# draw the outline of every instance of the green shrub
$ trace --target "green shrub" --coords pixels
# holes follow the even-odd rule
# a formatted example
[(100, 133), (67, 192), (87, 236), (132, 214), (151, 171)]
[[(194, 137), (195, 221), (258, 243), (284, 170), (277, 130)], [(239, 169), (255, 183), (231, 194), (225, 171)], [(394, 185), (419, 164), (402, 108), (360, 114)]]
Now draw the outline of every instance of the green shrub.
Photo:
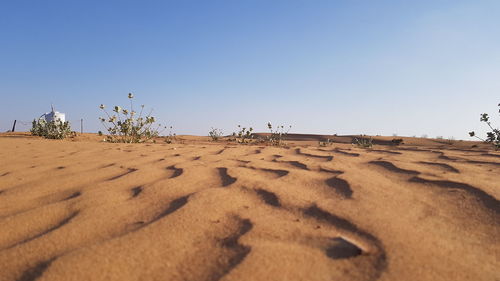
[(238, 143), (242, 143), (244, 144), (250, 142), (251, 139), (253, 139), (253, 135), (252, 133), (253, 129), (251, 126), (247, 131), (246, 127), (241, 127), (241, 125), (238, 125), (239, 130), (238, 133), (233, 132), (234, 141), (235, 139)]
[[(485, 122), (491, 130), (491, 131), (487, 132), (486, 140), (477, 136), (476, 135), (474, 131), (469, 132), (470, 137), (475, 137), (483, 141), (484, 142), (492, 144), (494, 146), (495, 150), (500, 150), (500, 129), (496, 128), (493, 127), (489, 119), (490, 118), (487, 113), (482, 113), (480, 119), (481, 122)], [(500, 108), (498, 112), (500, 113)], [(497, 105), (500, 107), (500, 104)]]
[(223, 134), (221, 130), (216, 128), (213, 128), (212, 126), (211, 131), (209, 131), (209, 136), (211, 137), (212, 141), (217, 141), (221, 138)]
[(46, 127), (47, 125), (46, 121), (43, 119), (39, 119), (38, 121), (34, 119), (32, 123), (32, 127), (30, 131), (33, 136), (45, 136), (47, 131)]
[(173, 143), (176, 139), (176, 134), (174, 133), (172, 133), (172, 126), (168, 127), (170, 128), (169, 133), (165, 138), (164, 142), (169, 144)]
[(38, 120), (33, 120), (32, 127), (30, 131), (32, 135), (37, 136), (41, 136), (48, 139), (63, 139), (69, 136), (73, 136), (75, 133), (71, 131), (70, 125), (68, 121), (64, 122), (59, 120), (47, 122), (45, 119), (40, 119)]
[(267, 125), (270, 131), (271, 135), (268, 137), (268, 141), (271, 145), (276, 146), (281, 146), (284, 144), (283, 141), (283, 137), (287, 135), (289, 130), (290, 130), (291, 126), (289, 126), (287, 131), (284, 130), (284, 125), (278, 126), (274, 131), (272, 125), (269, 121)]
[(354, 144), (361, 148), (371, 148), (373, 145), (372, 141), (373, 141), (371, 137), (366, 137), (366, 135), (362, 135), (358, 138), (354, 138), (353, 141)]
[(404, 143), (403, 139), (399, 138), (397, 139), (392, 139), (391, 142), (395, 145), (397, 145), (404, 144)]
[(325, 140), (327, 141), (319, 141), (319, 146), (321, 147), (325, 147), (333, 145), (333, 143), (329, 138), (327, 139)]
[(134, 111), (133, 104), (133, 94), (129, 92), (128, 97), (130, 101), (130, 109), (125, 109), (119, 106), (114, 106), (112, 116), (107, 112), (103, 104), (100, 105), (100, 109), (107, 115), (107, 119), (102, 117), (99, 118), (104, 127), (109, 133), (106, 137), (106, 141), (112, 142), (135, 143), (145, 142), (155, 137), (159, 136), (160, 132), (161, 124), (155, 125), (156, 120), (152, 115), (151, 117), (152, 110), (147, 114), (143, 116), (144, 105), (141, 105), (141, 109), (138, 117), (136, 111)]

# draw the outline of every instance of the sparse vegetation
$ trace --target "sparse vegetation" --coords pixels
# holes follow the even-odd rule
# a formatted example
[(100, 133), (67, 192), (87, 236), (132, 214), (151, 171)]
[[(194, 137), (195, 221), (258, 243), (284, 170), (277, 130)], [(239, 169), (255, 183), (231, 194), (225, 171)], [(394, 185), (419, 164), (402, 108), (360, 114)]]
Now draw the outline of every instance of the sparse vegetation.
[(30, 131), (32, 135), (37, 136), (41, 136), (48, 139), (63, 139), (70, 136), (74, 136), (76, 133), (71, 131), (70, 125), (68, 121), (63, 122), (59, 120), (47, 122), (45, 119), (39, 119), (37, 120), (33, 120), (32, 127)]
[(176, 134), (174, 133), (172, 133), (172, 126), (170, 126), (169, 129), (169, 134), (166, 136), (165, 137), (164, 142), (169, 144), (173, 143), (176, 139)]
[(289, 130), (290, 130), (291, 126), (289, 126), (287, 131), (286, 132), (283, 125), (278, 126), (273, 131), (273, 126), (269, 121), (267, 125), (271, 133), (271, 134), (268, 138), (269, 143), (274, 146), (280, 146), (284, 144), (283, 141), (283, 137), (287, 135)]
[(392, 139), (391, 142), (395, 145), (397, 145), (404, 144), (403, 139), (399, 138), (397, 139)]
[(254, 128), (250, 127), (248, 129), (245, 127), (241, 127), (241, 125), (238, 125), (239, 130), (238, 133), (233, 132), (233, 136), (236, 141), (243, 144), (250, 142), (251, 139), (253, 139), (253, 135), (252, 133), (253, 129)]
[[(475, 137), (480, 140), (484, 142), (492, 144), (494, 146), (495, 150), (500, 150), (500, 129), (496, 128), (494, 128), (491, 124), (489, 115), (487, 113), (483, 113), (480, 117), (480, 121), (486, 123), (491, 130), (491, 131), (487, 132), (486, 135), (487, 133), (486, 139), (481, 138), (476, 135), (474, 131), (469, 132), (470, 137)], [(500, 102), (498, 105), (499, 109), (500, 107)], [(500, 116), (500, 108), (498, 111)]]
[(333, 143), (329, 138), (324, 141), (319, 141), (319, 146), (321, 147), (325, 147), (333, 145)]
[(217, 141), (222, 137), (223, 133), (220, 129), (216, 128), (213, 128), (213, 126), (209, 132), (209, 136), (211, 137), (212, 141)]
[(156, 121), (155, 117), (151, 116), (152, 110), (147, 114), (143, 116), (144, 105), (141, 105), (141, 109), (137, 117), (137, 113), (133, 107), (133, 94), (129, 92), (128, 97), (130, 101), (130, 109), (125, 109), (119, 106), (114, 106), (112, 116), (107, 112), (103, 104), (100, 105), (100, 109), (107, 115), (107, 118), (99, 117), (100, 121), (109, 134), (106, 137), (105, 141), (112, 142), (135, 143), (139, 143), (147, 141), (155, 137), (159, 136), (160, 132), (161, 124), (155, 125)]
[(358, 138), (354, 138), (353, 141), (354, 144), (361, 148), (371, 148), (373, 145), (373, 139), (370, 137), (365, 136), (367, 135), (360, 135), (360, 137)]

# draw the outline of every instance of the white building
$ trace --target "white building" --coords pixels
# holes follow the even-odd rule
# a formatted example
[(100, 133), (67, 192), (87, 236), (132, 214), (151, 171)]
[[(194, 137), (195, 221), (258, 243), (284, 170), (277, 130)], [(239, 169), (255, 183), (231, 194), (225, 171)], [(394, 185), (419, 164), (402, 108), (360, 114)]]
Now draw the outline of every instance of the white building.
[(45, 119), (48, 122), (55, 121), (59, 120), (61, 122), (65, 122), (65, 114), (54, 110), (53, 105), (52, 107), (52, 111), (43, 115), (42, 115)]

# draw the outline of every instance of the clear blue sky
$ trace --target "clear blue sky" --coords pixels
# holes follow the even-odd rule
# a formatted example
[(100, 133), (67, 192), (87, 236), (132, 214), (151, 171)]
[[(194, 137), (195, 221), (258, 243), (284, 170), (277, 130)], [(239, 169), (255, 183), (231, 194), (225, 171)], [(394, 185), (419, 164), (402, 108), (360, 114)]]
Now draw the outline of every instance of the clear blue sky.
[(14, 119), (29, 121), (49, 110), (51, 101), (78, 128), (77, 120), (84, 117), (86, 130), (95, 132), (100, 129), (98, 104), (127, 105), (127, 92), (135, 93), (137, 103), (154, 108), (156, 117), (165, 124), (174, 126), (175, 133), (206, 135), (212, 125), (230, 134), (238, 124), (253, 126), (257, 131), (265, 131), (267, 122), (290, 124), (293, 132), (331, 134), (430, 135), (468, 139), (467, 132), (472, 129), (485, 132), (478, 116), (483, 112), (496, 113), (500, 97), (500, 0), (437, 0), (401, 1), (369, 0), (317, 1), (313, 0), (141, 1), (44, 1), (0, 0), (0, 131), (9, 130)]

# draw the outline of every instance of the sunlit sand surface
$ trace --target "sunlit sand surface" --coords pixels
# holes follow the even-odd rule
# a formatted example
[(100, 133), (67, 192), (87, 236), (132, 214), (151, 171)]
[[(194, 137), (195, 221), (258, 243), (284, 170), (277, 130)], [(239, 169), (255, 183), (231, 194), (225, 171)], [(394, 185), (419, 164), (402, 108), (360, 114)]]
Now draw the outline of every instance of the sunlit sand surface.
[[(472, 149), (472, 142), (457, 142), (451, 145), (428, 139), (410, 139), (402, 146), (375, 145), (373, 149), (360, 149), (348, 143), (335, 143), (331, 146), (319, 147), (311, 137), (296, 135), (286, 148), (257, 145), (240, 145), (223, 141), (214, 143), (203, 137), (186, 137), (176, 143), (114, 144), (98, 142), (98, 136), (86, 135), (74, 140), (56, 141), (30, 137), (24, 134), (1, 134), (0, 142), (0, 280), (244, 280), (500, 280), (500, 224), (500, 154), (481, 144)], [(381, 144), (393, 138), (377, 138)]]

